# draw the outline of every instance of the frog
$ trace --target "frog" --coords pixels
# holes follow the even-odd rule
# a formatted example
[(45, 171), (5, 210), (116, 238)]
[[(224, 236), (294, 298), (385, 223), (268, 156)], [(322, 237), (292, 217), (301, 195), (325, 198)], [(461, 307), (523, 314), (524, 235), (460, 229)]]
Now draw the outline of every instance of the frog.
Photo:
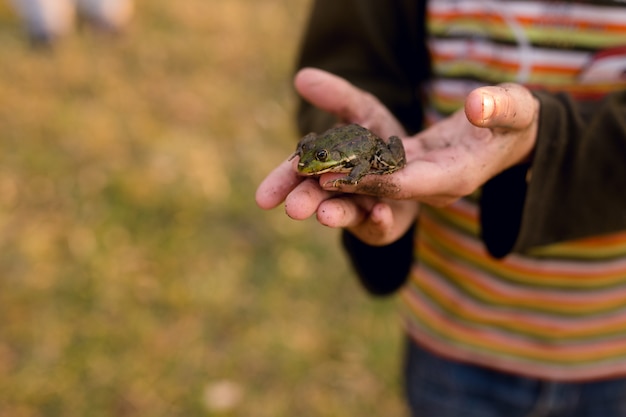
[(336, 179), (330, 182), (334, 188), (340, 185), (356, 185), (365, 176), (371, 174), (390, 174), (404, 167), (406, 163), (405, 151), (401, 139), (397, 136), (390, 136), (387, 142), (366, 128), (357, 124), (349, 124), (332, 128), (320, 134), (312, 133), (307, 134), (300, 140), (294, 153), (289, 160), (299, 156), (297, 167), (298, 174), (304, 176), (317, 176), (329, 172), (345, 173), (348, 175)]

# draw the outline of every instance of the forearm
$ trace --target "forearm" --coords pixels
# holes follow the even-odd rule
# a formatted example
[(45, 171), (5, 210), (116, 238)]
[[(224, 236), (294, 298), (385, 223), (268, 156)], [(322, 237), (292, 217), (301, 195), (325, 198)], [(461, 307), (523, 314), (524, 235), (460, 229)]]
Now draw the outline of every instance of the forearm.
[(533, 163), (522, 229), (516, 246), (523, 248), (618, 231), (626, 229), (626, 91), (609, 95), (588, 117), (585, 110), (565, 96), (540, 95), (544, 117), (540, 123), (539, 137)]
[[(512, 251), (523, 251), (529, 248), (563, 241), (619, 231), (626, 229), (626, 141), (626, 92), (616, 92), (600, 103), (594, 103), (593, 108), (574, 101), (565, 95), (537, 93), (541, 105), (537, 141), (529, 174), (518, 169), (517, 175), (508, 182), (496, 177), (485, 186), (482, 211), (500, 214), (492, 217), (483, 215), (482, 224), (483, 230), (497, 230), (496, 222), (509, 221), (509, 231), (502, 229), (502, 233), (483, 234), (486, 244), (501, 255)], [(498, 194), (505, 191), (514, 195), (510, 197), (518, 203), (517, 208), (511, 208), (504, 198), (498, 198)], [(519, 181), (521, 177), (530, 179), (527, 186)], [(518, 225), (518, 232), (511, 230), (512, 225)]]

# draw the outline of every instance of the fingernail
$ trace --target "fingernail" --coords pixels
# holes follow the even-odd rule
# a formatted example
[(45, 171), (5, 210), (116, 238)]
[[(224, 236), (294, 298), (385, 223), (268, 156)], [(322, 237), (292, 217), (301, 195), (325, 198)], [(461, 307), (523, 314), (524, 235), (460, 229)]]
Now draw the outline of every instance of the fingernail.
[(484, 122), (491, 118), (495, 111), (495, 99), (492, 95), (488, 94), (482, 94), (482, 105), (481, 118)]

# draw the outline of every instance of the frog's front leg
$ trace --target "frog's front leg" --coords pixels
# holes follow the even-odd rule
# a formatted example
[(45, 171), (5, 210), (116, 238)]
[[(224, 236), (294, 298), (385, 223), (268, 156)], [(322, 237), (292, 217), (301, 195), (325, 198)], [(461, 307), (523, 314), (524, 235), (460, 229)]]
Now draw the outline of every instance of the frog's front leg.
[(331, 183), (333, 187), (337, 187), (337, 186), (342, 184), (357, 185), (361, 178), (370, 172), (371, 164), (369, 160), (363, 160), (355, 165), (347, 175), (343, 177), (330, 181), (325, 184)]

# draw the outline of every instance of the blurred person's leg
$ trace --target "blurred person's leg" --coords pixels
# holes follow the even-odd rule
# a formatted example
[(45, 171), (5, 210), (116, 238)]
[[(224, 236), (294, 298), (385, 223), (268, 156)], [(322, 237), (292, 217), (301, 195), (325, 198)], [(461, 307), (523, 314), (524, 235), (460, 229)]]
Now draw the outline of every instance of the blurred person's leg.
[(73, 2), (70, 0), (11, 0), (12, 3), (20, 17), (23, 21), (28, 34), (33, 42), (37, 44), (49, 44), (69, 32), (72, 28), (75, 11)]
[(86, 20), (100, 28), (108, 31), (117, 32), (123, 30), (128, 24), (132, 16), (134, 9), (133, 0), (75, 0), (79, 12)]

